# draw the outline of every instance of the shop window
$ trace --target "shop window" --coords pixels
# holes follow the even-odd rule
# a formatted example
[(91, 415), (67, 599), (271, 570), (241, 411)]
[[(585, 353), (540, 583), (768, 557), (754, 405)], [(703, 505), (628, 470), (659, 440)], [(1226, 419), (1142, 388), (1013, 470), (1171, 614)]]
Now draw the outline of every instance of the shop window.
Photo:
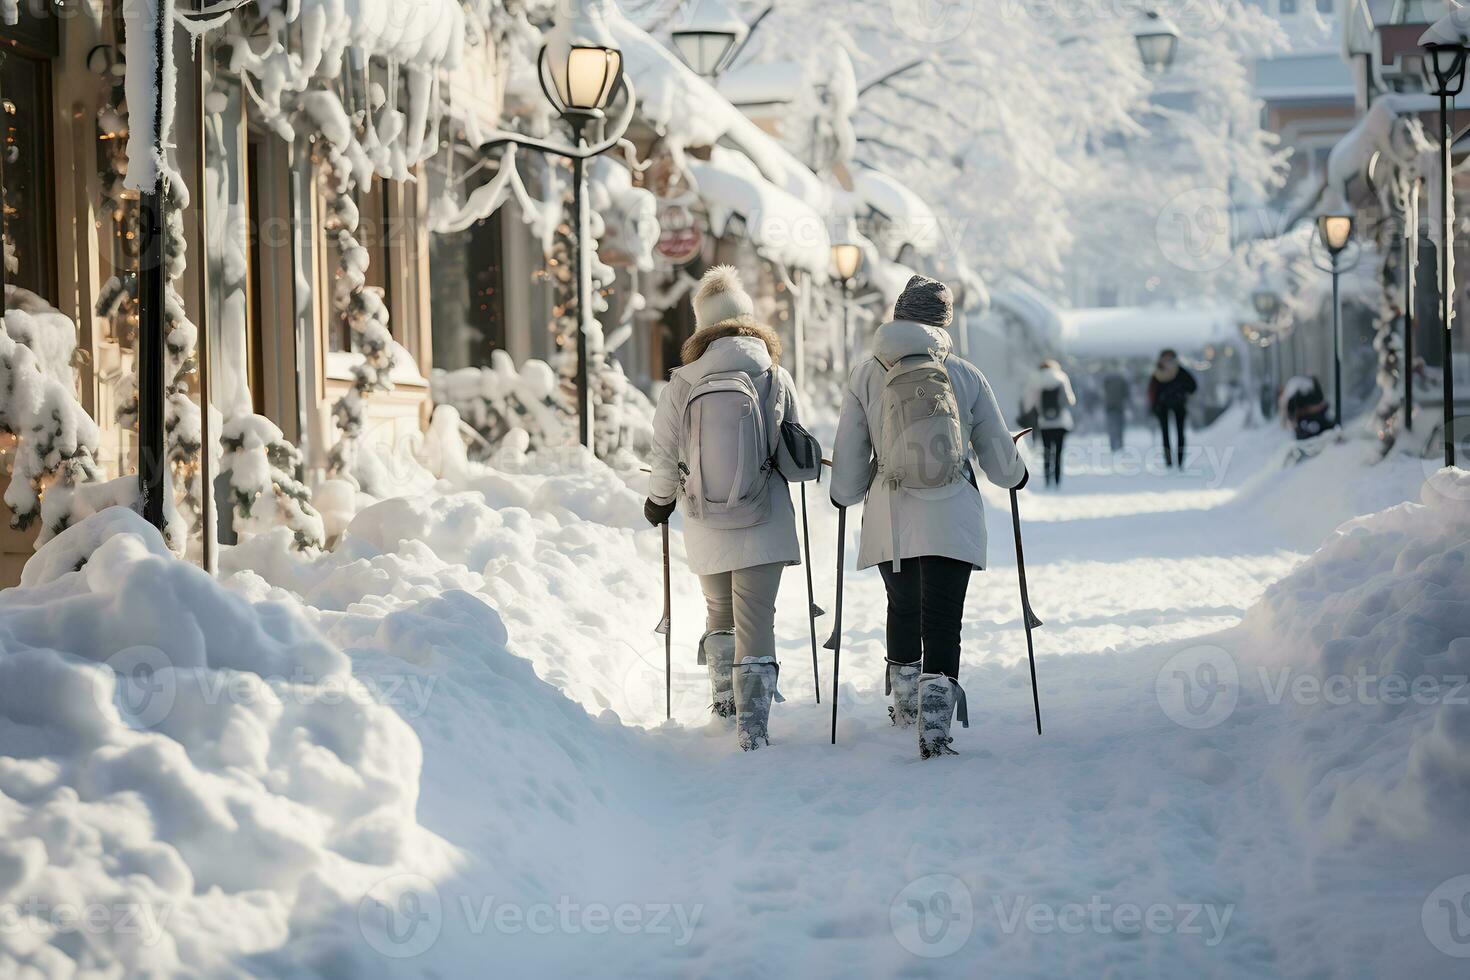
[(500, 210), (462, 231), (431, 236), (429, 249), (430, 279), (429, 284), (434, 366), (448, 370), (489, 364), (491, 351), (506, 347), (503, 221)]
[(29, 290), (52, 303), (56, 303), (54, 221), (52, 202), (54, 169), (50, 162), (49, 103), (49, 62), (29, 56), (16, 49), (0, 50), (0, 104), (3, 108), (3, 185), (3, 221), (6, 282)]

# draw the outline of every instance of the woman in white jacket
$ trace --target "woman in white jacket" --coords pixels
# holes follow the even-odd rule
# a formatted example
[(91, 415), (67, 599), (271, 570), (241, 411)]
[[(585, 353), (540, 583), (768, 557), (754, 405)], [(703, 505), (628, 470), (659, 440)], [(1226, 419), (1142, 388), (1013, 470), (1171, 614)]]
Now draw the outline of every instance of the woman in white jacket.
[(1023, 410), (1035, 414), (1037, 427), (1043, 444), (1045, 482), (1047, 486), (1059, 486), (1062, 478), (1062, 456), (1066, 434), (1075, 426), (1072, 410), (1077, 401), (1069, 378), (1062, 370), (1058, 362), (1049, 358), (1042, 361), (1028, 381), (1023, 397)]
[[(784, 566), (801, 563), (793, 506), (787, 483), (773, 466), (764, 465), (768, 509), (759, 523), (742, 527), (719, 527), (718, 523), (686, 513), (684, 529), (688, 566), (700, 579), (707, 606), (707, 630), (700, 642), (700, 659), (710, 670), (713, 713), (720, 718), (734, 716), (741, 746), (748, 751), (768, 741), (767, 722), (777, 676), (774, 630), (775, 602)], [(793, 380), (779, 362), (782, 346), (774, 332), (754, 320), (752, 302), (733, 267), (717, 266), (707, 271), (693, 300), (697, 331), (682, 347), (682, 363), (660, 394), (655, 415), (652, 475), (645, 513), (651, 524), (666, 524), (677, 504), (689, 491), (691, 468), (702, 474), (717, 464), (684, 459), (690, 397), (698, 384), (712, 375), (736, 372), (750, 379), (762, 405), (774, 408), (787, 420), (798, 421), (800, 409)], [(715, 419), (700, 423), (717, 425), (724, 420)], [(707, 453), (721, 451), (701, 444)]]
[[(1023, 487), (1028, 476), (988, 382), (974, 366), (952, 354), (947, 328), (952, 318), (952, 298), (944, 284), (914, 275), (895, 306), (895, 320), (878, 328), (871, 356), (854, 368), (844, 396), (834, 449), (831, 498), (840, 508), (865, 501), (857, 568), (879, 566), (887, 591), (888, 681), (893, 700), (889, 710), (893, 725), (906, 728), (918, 722), (921, 757), (951, 754), (949, 728), (956, 704), (964, 705), (958, 682), (961, 626), (965, 594), (972, 569), (985, 568), (987, 543), (982, 501), (974, 478), (973, 459), (991, 482), (1006, 489)], [(881, 405), (889, 371), (904, 359), (928, 356), (942, 362), (956, 401), (965, 458), (963, 478), (937, 489), (906, 489), (877, 480), (882, 435)]]

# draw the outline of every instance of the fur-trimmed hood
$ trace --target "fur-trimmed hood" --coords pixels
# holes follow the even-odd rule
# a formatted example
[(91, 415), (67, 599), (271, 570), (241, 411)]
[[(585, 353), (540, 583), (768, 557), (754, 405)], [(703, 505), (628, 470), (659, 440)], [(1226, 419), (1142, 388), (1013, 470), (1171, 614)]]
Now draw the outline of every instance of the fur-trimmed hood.
[(681, 349), (682, 364), (689, 366), (703, 356), (713, 342), (726, 337), (751, 337), (763, 341), (773, 364), (779, 364), (782, 351), (782, 345), (779, 338), (773, 330), (748, 317), (738, 317), (699, 330), (685, 341)]

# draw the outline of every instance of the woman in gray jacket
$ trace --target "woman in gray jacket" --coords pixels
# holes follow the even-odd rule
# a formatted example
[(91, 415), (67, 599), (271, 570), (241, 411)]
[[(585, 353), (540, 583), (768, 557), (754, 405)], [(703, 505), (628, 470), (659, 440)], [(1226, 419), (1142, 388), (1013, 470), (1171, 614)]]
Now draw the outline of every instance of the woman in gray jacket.
[[(890, 715), (894, 725), (907, 728), (919, 721), (921, 757), (951, 754), (949, 727), (958, 702), (962, 724), (966, 723), (963, 692), (958, 683), (960, 636), (964, 600), (971, 571), (986, 564), (986, 534), (982, 504), (970, 460), (976, 460), (987, 478), (1000, 487), (1020, 489), (1029, 478), (987, 380), (973, 365), (953, 355), (947, 330), (952, 318), (952, 297), (944, 284), (916, 275), (909, 282), (894, 308), (895, 320), (878, 328), (871, 356), (853, 370), (845, 393), (834, 447), (831, 498), (840, 508), (865, 501), (857, 568), (879, 566), (887, 591), (888, 682), (892, 698)], [(928, 489), (908, 489), (877, 479), (883, 451), (882, 397), (896, 366), (906, 360), (941, 362), (954, 396), (965, 460), (961, 476), (949, 485)]]
[[(768, 461), (775, 448), (773, 440), (758, 465), (764, 474), (751, 509), (760, 515), (756, 522), (740, 526), (738, 520), (715, 520), (713, 512), (703, 517), (689, 495), (700, 492), (719, 503), (727, 498), (707, 485), (718, 481), (709, 475), (734, 455), (730, 447), (712, 444), (732, 420), (709, 416), (725, 406), (739, 405), (775, 417), (796, 421), (801, 413), (793, 380), (779, 363), (781, 344), (773, 331), (755, 321), (752, 302), (733, 267), (719, 265), (707, 271), (693, 300), (697, 331), (682, 347), (682, 363), (660, 394), (655, 415), (652, 475), (645, 513), (651, 524), (666, 524), (680, 499), (690, 505), (683, 524), (689, 568), (699, 577), (707, 606), (707, 631), (701, 639), (699, 657), (710, 671), (713, 713), (720, 718), (734, 716), (740, 744), (747, 751), (769, 741), (766, 723), (777, 680), (774, 629), (775, 602), (784, 566), (801, 563), (793, 506), (787, 483)], [(714, 376), (734, 381), (732, 392), (750, 390), (756, 404), (710, 398), (698, 417), (690, 411), (691, 395), (708, 389)], [(691, 444), (699, 445), (702, 461), (687, 458)], [(691, 418), (700, 429), (700, 439), (690, 439)]]

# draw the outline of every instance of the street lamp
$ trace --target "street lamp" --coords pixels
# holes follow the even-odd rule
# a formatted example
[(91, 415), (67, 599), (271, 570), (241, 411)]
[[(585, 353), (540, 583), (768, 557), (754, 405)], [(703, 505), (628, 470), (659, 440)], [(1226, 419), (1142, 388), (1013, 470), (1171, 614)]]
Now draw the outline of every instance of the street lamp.
[(1345, 204), (1340, 203), (1319, 214), (1316, 220), (1318, 236), (1321, 244), (1330, 256), (1332, 283), (1334, 386), (1334, 408), (1335, 426), (1341, 429), (1343, 418), (1341, 351), (1341, 310), (1339, 280), (1342, 269), (1339, 258), (1351, 240), (1354, 223), (1352, 212)]
[(1156, 11), (1148, 11), (1134, 34), (1142, 63), (1148, 72), (1158, 74), (1167, 71), (1174, 61), (1179, 35), (1172, 22)]
[(1453, 297), (1449, 287), (1453, 242), (1451, 230), (1454, 210), (1451, 159), (1452, 127), (1449, 113), (1452, 100), (1463, 89), (1467, 49), (1461, 41), (1425, 41), (1421, 37), (1421, 45), (1425, 51), (1425, 80), (1432, 93), (1439, 97), (1441, 126), (1440, 157), (1442, 187), (1439, 243), (1443, 368), (1443, 404), (1445, 466), (1453, 466), (1455, 461), (1453, 428), (1454, 414), (1454, 394), (1451, 320), (1453, 312)]
[[(572, 145), (500, 131), (480, 147), (482, 153), (503, 145), (519, 146), (572, 161), (577, 320), (576, 345), (576, 383), (579, 442), (584, 446), (593, 446), (593, 412), (590, 398), (588, 340), (593, 324), (591, 268), (591, 235), (585, 162), (615, 146), (631, 124), (635, 102), (634, 88), (622, 69), (622, 55), (601, 15), (600, 5), (574, 0), (572, 14), (551, 31), (538, 59), (538, 72), (544, 95), (572, 129)], [(625, 95), (623, 108), (616, 120), (608, 121), (605, 111), (620, 87)]]
[(731, 11), (722, 0), (703, 0), (681, 26), (671, 32), (672, 41), (680, 56), (694, 72), (706, 78), (714, 78), (733, 60), (732, 55), (748, 34), (747, 25)]
[(862, 253), (860, 246), (849, 239), (844, 239), (833, 244), (831, 248), (833, 270), (841, 285), (843, 297), (842, 304), (843, 315), (841, 340), (842, 344), (842, 369), (844, 376), (849, 372), (851, 351), (850, 326), (850, 299), (853, 281), (861, 265)]

